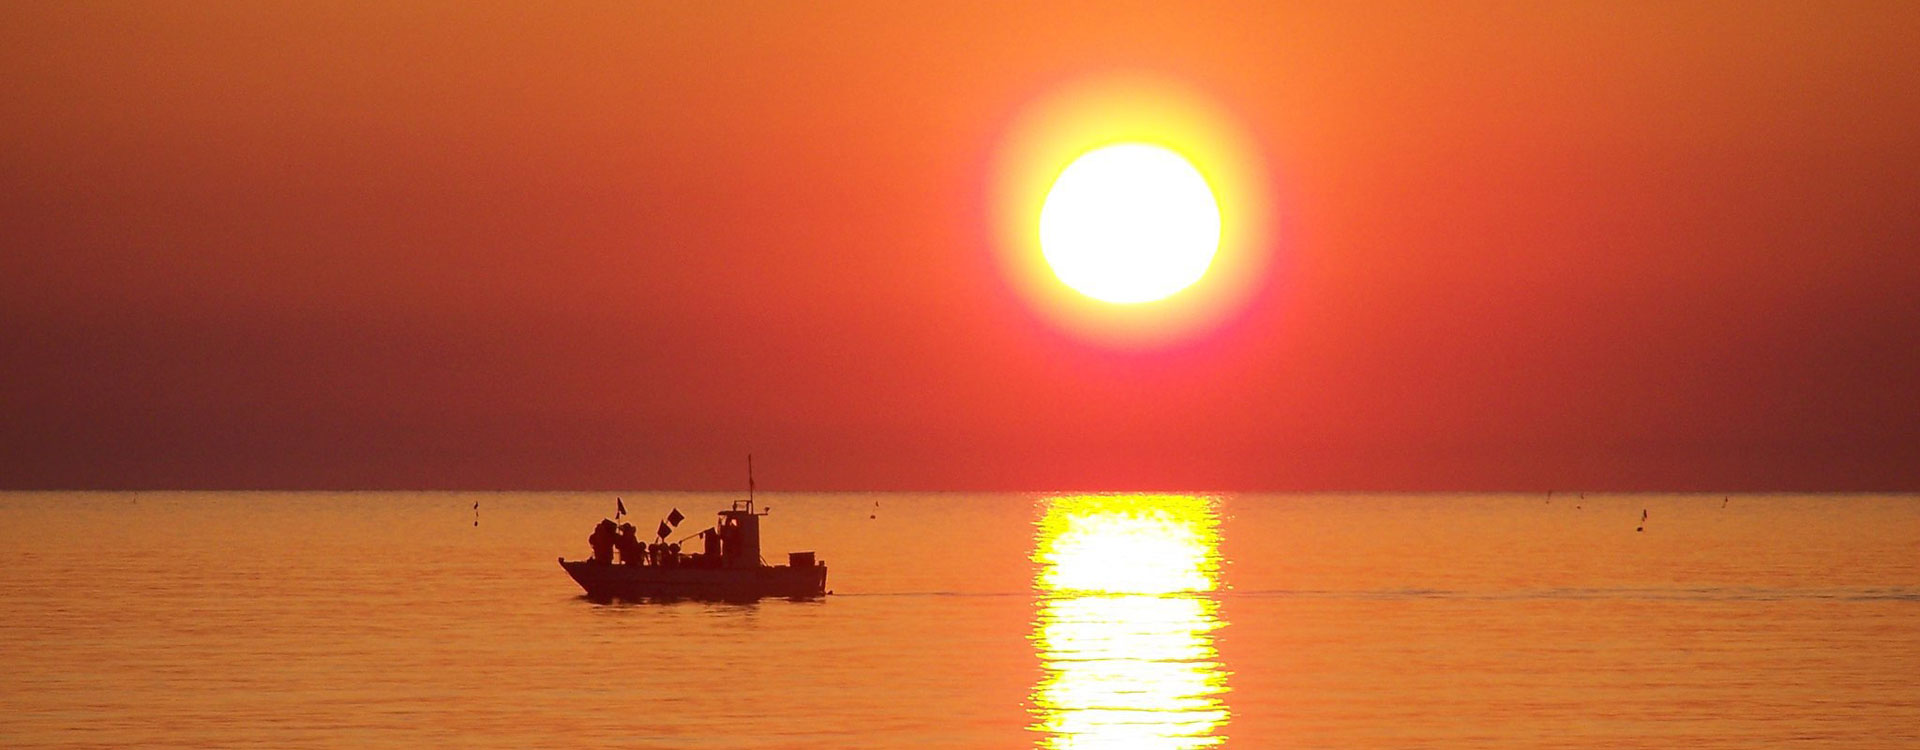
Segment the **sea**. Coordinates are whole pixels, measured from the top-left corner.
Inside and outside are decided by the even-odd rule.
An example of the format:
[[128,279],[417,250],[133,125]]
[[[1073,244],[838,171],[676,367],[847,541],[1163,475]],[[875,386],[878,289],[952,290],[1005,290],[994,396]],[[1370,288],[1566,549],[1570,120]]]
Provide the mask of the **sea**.
[[810,550],[827,564],[830,595],[813,601],[594,603],[555,564],[587,555],[591,526],[623,505],[643,530],[679,509],[677,535],[698,532],[745,493],[415,493],[93,492],[0,494],[0,748],[289,748],[1920,748],[1920,497],[1911,495],[1535,494],[1191,494],[759,493],[767,561]]

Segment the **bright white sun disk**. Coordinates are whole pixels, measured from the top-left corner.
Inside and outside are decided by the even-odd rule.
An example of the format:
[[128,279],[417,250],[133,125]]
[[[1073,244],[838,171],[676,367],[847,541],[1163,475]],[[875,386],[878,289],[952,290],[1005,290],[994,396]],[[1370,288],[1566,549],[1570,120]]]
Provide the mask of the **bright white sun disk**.
[[1131,142],[1088,151],[1063,170],[1048,193],[1039,218],[1041,252],[1058,279],[1089,297],[1112,303],[1129,304],[1163,299],[1193,284],[1204,275],[1219,246],[1221,226],[1219,209],[1208,182],[1190,162],[1168,148]]

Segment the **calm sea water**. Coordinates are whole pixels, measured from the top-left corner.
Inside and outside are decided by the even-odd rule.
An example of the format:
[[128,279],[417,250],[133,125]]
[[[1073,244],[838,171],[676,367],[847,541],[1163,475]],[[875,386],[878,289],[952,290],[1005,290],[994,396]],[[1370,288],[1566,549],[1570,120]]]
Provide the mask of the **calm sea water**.
[[[767,494],[766,557],[812,548],[829,564],[832,596],[817,602],[597,604],[585,600],[553,560],[584,556],[591,524],[613,511],[615,494],[8,493],[0,504],[0,747],[1011,747],[1848,748],[1920,746],[1920,499],[1910,496],[1535,495],[1089,496],[934,494]],[[732,494],[621,494],[643,527],[677,506],[700,529]]]

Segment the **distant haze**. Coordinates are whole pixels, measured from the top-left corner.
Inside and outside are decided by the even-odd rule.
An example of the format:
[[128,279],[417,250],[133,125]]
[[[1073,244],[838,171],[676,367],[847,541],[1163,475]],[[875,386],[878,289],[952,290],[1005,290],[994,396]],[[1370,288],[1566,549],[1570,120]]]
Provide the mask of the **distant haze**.
[[[734,488],[752,451],[762,489],[1920,489],[1920,5],[1909,3],[1492,4],[1007,5],[610,3],[531,7],[412,3],[8,3],[0,14],[0,488]],[[1066,85],[1119,70],[1172,78],[1204,94],[1258,140],[1273,192],[1271,277],[1238,316],[1171,346],[1119,350],[1057,329],[1028,306],[997,267],[983,192],[999,138],[1026,105]]]

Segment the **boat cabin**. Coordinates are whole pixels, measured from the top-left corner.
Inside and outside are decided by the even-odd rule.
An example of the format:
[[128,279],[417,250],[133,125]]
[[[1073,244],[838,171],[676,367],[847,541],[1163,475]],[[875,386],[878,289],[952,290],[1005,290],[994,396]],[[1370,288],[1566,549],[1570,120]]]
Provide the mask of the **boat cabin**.
[[751,500],[734,502],[730,509],[719,511],[717,524],[707,540],[707,554],[717,556],[723,568],[752,568],[762,566],[760,538],[760,518],[768,513],[764,510],[756,511]]

